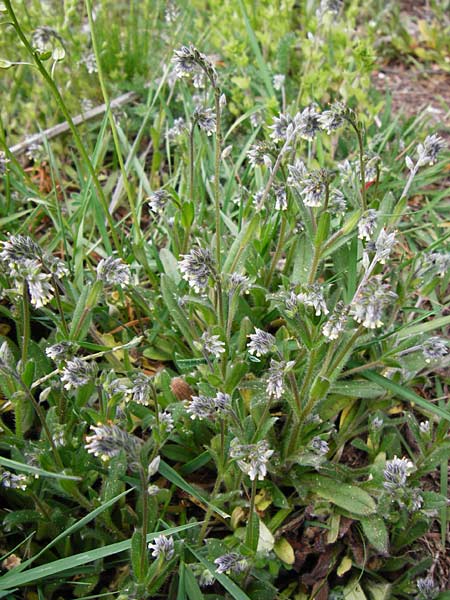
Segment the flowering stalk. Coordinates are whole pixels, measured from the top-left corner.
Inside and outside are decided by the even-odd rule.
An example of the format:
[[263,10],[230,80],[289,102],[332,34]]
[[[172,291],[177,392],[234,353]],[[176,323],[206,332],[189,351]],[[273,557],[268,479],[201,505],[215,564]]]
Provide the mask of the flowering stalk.
[[4,5],[8,14],[12,20],[12,24],[20,39],[24,45],[50,89],[56,101],[68,124],[74,138],[75,143],[89,172],[97,192],[98,198],[105,214],[109,226],[112,239],[116,250],[122,256],[123,253],[122,246],[119,241],[112,216],[109,211],[108,204],[102,187],[100,183],[91,160],[88,155],[81,138],[56,84],[40,59],[38,51],[32,48],[19,23],[9,0],[5,0]]
[[348,121],[354,130],[357,136],[359,151],[360,176],[361,178],[361,207],[364,212],[367,208],[366,193],[365,170],[364,149],[364,145],[362,132],[360,127],[354,119],[349,118],[347,114],[344,118]]
[[268,289],[270,287],[271,281],[277,264],[281,256],[285,239],[287,219],[283,212],[282,216],[279,235],[277,245],[273,256],[268,274],[266,280],[265,285]]
[[148,525],[148,497],[147,468],[144,467],[141,461],[139,467],[139,472],[141,485],[142,503],[142,532],[141,539],[140,562],[140,571],[141,581],[138,583],[143,583],[146,575],[147,555],[147,540],[146,542]]
[[25,279],[23,283],[22,298],[22,339],[21,360],[21,364],[20,366],[22,374],[24,370],[27,363],[28,349],[30,337],[30,313],[28,285]]
[[252,480],[251,497],[250,499],[249,514],[246,533],[246,544],[250,549],[255,550],[254,544],[255,542],[253,532],[254,527],[255,509],[255,503],[257,480],[256,478]]

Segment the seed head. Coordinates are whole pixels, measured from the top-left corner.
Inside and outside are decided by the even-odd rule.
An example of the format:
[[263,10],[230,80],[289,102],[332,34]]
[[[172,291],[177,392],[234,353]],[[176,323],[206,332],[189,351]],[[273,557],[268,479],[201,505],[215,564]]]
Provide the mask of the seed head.
[[190,400],[193,394],[193,390],[189,385],[182,377],[176,377],[171,380],[170,387],[172,392],[178,400]]

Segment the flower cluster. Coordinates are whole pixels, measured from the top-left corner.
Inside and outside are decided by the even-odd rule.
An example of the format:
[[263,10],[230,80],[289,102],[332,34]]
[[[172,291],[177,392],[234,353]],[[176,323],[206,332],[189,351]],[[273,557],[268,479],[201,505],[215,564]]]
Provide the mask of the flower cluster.
[[179,49],[174,51],[173,60],[175,73],[177,77],[183,77],[190,76],[198,78],[199,74],[203,71],[208,78],[212,86],[216,88],[218,84],[218,80],[217,73],[212,63],[207,57],[191,44],[188,46],[183,46]]
[[255,333],[249,335],[250,341],[247,346],[249,353],[258,357],[267,354],[271,352],[275,344],[275,337],[271,334],[265,331],[255,327]]
[[68,390],[78,388],[92,381],[96,371],[95,363],[90,363],[78,357],[74,357],[73,359],[67,361],[61,373],[61,380],[64,384],[64,388]]
[[198,248],[190,250],[189,254],[183,255],[183,259],[179,263],[179,267],[184,279],[186,279],[191,287],[198,292],[204,291],[208,284],[208,279],[215,276],[215,272],[213,258],[211,252],[207,249]]
[[113,425],[98,424],[97,426],[91,426],[93,434],[86,437],[85,449],[90,453],[104,461],[116,456],[123,450],[129,459],[133,461],[137,459],[142,443],[141,439],[126,432],[117,426]]
[[240,573],[246,570],[248,563],[246,559],[243,556],[233,552],[234,553],[228,553],[215,559],[214,562],[217,566],[215,571],[220,574],[223,573]]
[[267,474],[267,464],[274,451],[270,449],[267,441],[262,440],[254,444],[249,444],[245,445],[241,444],[237,438],[233,438],[230,447],[230,457],[237,459],[237,463],[242,472],[249,476],[251,481],[257,480],[264,480]]
[[148,548],[152,550],[152,556],[156,558],[162,558],[168,561],[172,559],[174,555],[174,542],[171,536],[167,537],[162,534],[156,537],[153,542],[148,543]]
[[333,312],[327,321],[322,328],[322,333],[327,339],[331,341],[337,339],[342,331],[344,331],[347,320],[347,308],[343,302],[339,301],[336,306]]
[[201,337],[198,345],[200,349],[205,355],[210,356],[210,355],[218,359],[225,351],[225,343],[220,340],[220,335],[212,335],[207,332],[204,332]]
[[360,323],[365,327],[369,329],[374,329],[382,326],[383,322],[381,319],[383,310],[393,299],[398,298],[396,294],[390,290],[389,285],[382,283],[381,276],[378,275],[371,278],[363,288],[358,293],[352,303],[350,311],[355,320]]
[[193,396],[187,408],[187,411],[190,415],[191,419],[208,420],[213,420],[218,417],[223,417],[228,413],[231,407],[231,397],[227,394],[222,392],[218,392],[215,397],[205,396],[206,395]]
[[100,260],[97,266],[97,279],[109,285],[117,285],[122,288],[126,287],[130,284],[131,278],[131,274],[129,266],[120,259],[116,258],[110,257]]
[[12,473],[9,471],[3,471],[0,475],[0,485],[6,488],[15,489],[19,489],[25,491],[27,487],[28,481],[28,477],[22,474],[17,475]]
[[294,366],[295,361],[291,361],[287,362],[283,361],[279,362],[271,359],[270,367],[268,373],[268,377],[266,389],[266,392],[270,398],[280,399],[282,397],[284,390],[284,374]]
[[23,284],[26,283],[31,303],[35,308],[41,308],[50,302],[54,295],[53,279],[59,279],[68,274],[68,270],[62,261],[42,251],[38,245],[29,237],[20,235],[11,235],[7,241],[1,242],[0,261],[3,269],[12,279],[18,291],[22,291]]

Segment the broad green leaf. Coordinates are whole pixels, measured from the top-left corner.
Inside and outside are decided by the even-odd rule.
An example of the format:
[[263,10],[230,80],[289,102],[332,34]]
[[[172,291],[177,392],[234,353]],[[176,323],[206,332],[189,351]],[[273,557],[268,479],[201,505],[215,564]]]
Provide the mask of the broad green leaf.
[[373,581],[368,581],[366,588],[370,598],[370,600],[390,600],[391,596],[392,587],[390,583],[383,582],[377,583]]
[[295,560],[295,556],[294,551],[290,543],[284,538],[279,538],[275,543],[273,549],[277,557],[285,563],[289,565],[294,564]]
[[175,257],[169,249],[164,247],[160,250],[159,255],[161,261],[163,265],[165,273],[173,280],[175,284],[178,284],[181,279],[180,273],[178,267],[178,263]]
[[186,318],[180,308],[177,301],[177,289],[173,281],[166,275],[161,275],[160,281],[161,287],[161,292],[166,306],[169,311],[172,318],[180,330],[186,341],[193,348],[193,338],[189,321]]
[[363,531],[371,545],[377,550],[383,553],[387,553],[389,549],[389,540],[387,528],[382,518],[376,515],[373,515],[369,517],[361,517],[360,520],[363,530]]
[[345,600],[367,600],[367,598],[359,583],[357,579],[353,579],[345,586],[344,591],[344,596]]
[[314,493],[351,513],[358,515],[370,515],[376,512],[376,505],[372,497],[364,490],[356,486],[344,483],[343,482],[318,475],[303,475],[300,482],[305,485]]
[[244,225],[228,251],[226,260],[222,268],[222,273],[231,273],[237,270],[239,264],[244,258],[246,253],[250,248],[250,242],[254,235],[259,222],[259,215],[255,215],[248,223]]

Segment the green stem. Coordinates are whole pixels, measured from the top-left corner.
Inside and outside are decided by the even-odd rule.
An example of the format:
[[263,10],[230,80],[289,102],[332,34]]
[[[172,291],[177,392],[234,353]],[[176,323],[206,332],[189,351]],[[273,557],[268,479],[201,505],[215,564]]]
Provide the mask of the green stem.
[[44,412],[39,404],[34,397],[27,385],[23,381],[21,377],[16,375],[15,377],[19,382],[22,388],[31,401],[31,402],[40,421],[43,430],[46,436],[52,451],[56,464],[61,471],[64,469],[64,466],[50,431],[47,424]]
[[317,270],[320,260],[322,253],[322,249],[320,245],[314,247],[314,254],[310,272],[308,280],[308,284],[311,285],[314,283]]
[[141,542],[140,565],[140,572],[142,576],[142,583],[146,575],[145,569],[147,557],[147,540],[146,542],[148,525],[148,502],[147,479],[147,475],[142,464],[141,463],[139,470],[140,474],[142,499],[142,531]]
[[59,314],[61,319],[61,323],[64,336],[67,338],[69,337],[69,331],[65,317],[64,312],[61,301],[61,298],[56,277],[52,274],[52,281],[55,294],[55,298]]
[[363,211],[367,210],[366,191],[365,171],[364,152],[364,146],[362,133],[360,127],[352,120],[348,120],[357,135],[359,150],[360,175],[361,177],[361,206]]
[[219,88],[215,88],[215,101],[216,123],[215,155],[214,195],[215,211],[216,246],[216,255],[217,269],[220,277],[221,269],[221,233],[220,220],[220,167],[221,145],[221,118],[220,97],[221,93]]
[[[212,504],[208,504],[208,505],[203,524],[199,534],[198,540],[199,544],[202,542],[205,537],[208,526],[211,519],[214,508]],[[213,500],[217,495],[220,489],[222,481],[222,476],[221,472],[218,472],[217,477],[215,481],[213,489],[210,495],[210,499]]]
[[75,143],[89,172],[97,192],[98,198],[103,209],[109,226],[114,245],[120,256],[123,256],[122,246],[119,242],[112,216],[109,212],[109,209],[107,201],[93,165],[88,155],[81,138],[56,84],[46,69],[39,57],[39,53],[32,48],[21,28],[11,4],[11,0],[4,0],[5,7],[12,21],[12,25],[48,86],[55,99],[57,104],[68,124],[74,138]]
[[253,550],[254,541],[253,538],[253,527],[255,508],[255,502],[257,481],[256,477],[252,482],[251,494],[249,512],[249,517],[247,526],[246,539],[246,544],[249,548]]
[[281,220],[280,231],[275,252],[272,258],[271,265],[266,280],[265,284],[266,288],[269,288],[276,266],[281,256],[283,249],[285,238],[286,229],[287,223],[287,219],[284,212]]
[[27,363],[29,340],[30,342],[30,305],[28,289],[26,280],[23,282],[22,299],[22,338],[21,361],[21,365],[20,367],[22,374],[24,370]]

